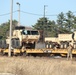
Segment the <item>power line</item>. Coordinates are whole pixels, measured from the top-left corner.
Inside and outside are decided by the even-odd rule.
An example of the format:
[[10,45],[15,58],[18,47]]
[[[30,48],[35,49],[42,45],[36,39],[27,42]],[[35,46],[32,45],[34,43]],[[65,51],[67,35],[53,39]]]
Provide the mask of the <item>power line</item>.
[[40,16],[44,16],[41,14],[36,14],[27,12],[21,11],[20,12],[32,15]]
[[59,16],[55,14],[53,15],[45,15],[48,16]]
[[[31,13],[23,11],[20,12],[25,13],[27,14],[39,16],[43,16],[43,14],[39,14]],[[55,14],[53,15],[44,15],[47,16],[58,16]]]
[[[7,13],[0,15],[1,16],[11,15],[9,14],[11,13]],[[18,11],[13,11],[13,13],[17,12]]]
[[[43,14],[37,14],[28,12],[22,11],[20,11],[20,12],[31,15],[39,16],[43,16]],[[11,13],[7,13],[0,15],[1,16],[11,15],[9,14]],[[47,16],[58,16],[58,14],[53,14],[51,15],[44,15]],[[17,10],[12,13],[18,12],[18,10]],[[76,13],[76,11],[75,11],[71,13]],[[64,14],[66,14],[65,12]]]

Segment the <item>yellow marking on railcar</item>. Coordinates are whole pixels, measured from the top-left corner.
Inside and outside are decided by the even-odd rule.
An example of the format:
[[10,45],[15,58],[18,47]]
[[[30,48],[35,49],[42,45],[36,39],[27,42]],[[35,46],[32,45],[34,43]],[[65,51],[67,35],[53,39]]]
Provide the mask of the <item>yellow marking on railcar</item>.
[[67,53],[67,49],[52,49],[52,53]]
[[[67,49],[51,49],[52,51],[52,53],[61,53],[59,54],[63,53],[67,54],[68,50],[67,52]],[[76,49],[73,49],[72,52],[72,54],[76,54]]]
[[22,51],[19,49],[14,49],[14,53],[20,53]]
[[[22,49],[24,50],[20,49],[13,49],[11,52],[15,53],[13,54],[18,54],[22,52],[22,53],[26,51],[26,53],[52,53],[53,54],[58,53],[63,54],[67,54],[68,50],[67,52],[67,49]],[[1,50],[3,50],[3,53],[8,53],[9,51],[9,49],[1,49],[0,50],[1,53]],[[76,54],[76,49],[73,49],[72,54]]]
[[3,53],[8,53],[9,49],[5,49],[4,48]]
[[[67,49],[26,49],[26,53],[58,53],[63,54],[67,54],[68,50],[67,52]],[[75,54],[76,54],[76,49],[73,49],[72,53]]]
[[26,53],[43,53],[43,49],[26,49]]

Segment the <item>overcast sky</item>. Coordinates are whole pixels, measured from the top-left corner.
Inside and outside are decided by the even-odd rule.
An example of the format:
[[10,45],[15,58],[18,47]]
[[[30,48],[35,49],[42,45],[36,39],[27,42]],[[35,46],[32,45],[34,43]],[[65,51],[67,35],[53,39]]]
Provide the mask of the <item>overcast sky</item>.
[[[30,26],[35,24],[39,18],[43,17],[44,13],[44,5],[46,5],[46,10],[45,14],[47,15],[51,15],[49,16],[45,16],[50,20],[56,20],[57,18],[57,16],[55,16],[62,12],[67,13],[70,9],[70,11],[75,12],[76,11],[76,0],[13,0],[13,11],[15,11],[13,14],[13,19],[19,20],[18,19],[18,10],[17,12],[18,8],[18,5],[15,3],[19,2],[20,3],[20,7],[21,13],[20,12],[21,17],[20,15],[20,21],[21,25]],[[9,22],[7,21],[10,20],[10,14],[7,13],[10,13],[10,8],[11,0],[0,0],[1,1],[0,4],[0,24],[5,22]],[[76,13],[73,13],[75,14],[76,14]]]

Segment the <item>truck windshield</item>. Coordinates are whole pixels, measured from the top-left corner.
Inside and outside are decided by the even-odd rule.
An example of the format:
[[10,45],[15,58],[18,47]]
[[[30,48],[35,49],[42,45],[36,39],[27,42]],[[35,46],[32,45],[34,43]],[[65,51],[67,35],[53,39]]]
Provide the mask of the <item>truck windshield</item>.
[[23,29],[22,34],[27,35],[38,35],[38,31],[32,31],[28,30],[24,30]]
[[21,33],[24,35],[28,34],[27,33],[27,30],[23,30]]
[[38,31],[30,31],[30,34],[33,35],[38,35]]

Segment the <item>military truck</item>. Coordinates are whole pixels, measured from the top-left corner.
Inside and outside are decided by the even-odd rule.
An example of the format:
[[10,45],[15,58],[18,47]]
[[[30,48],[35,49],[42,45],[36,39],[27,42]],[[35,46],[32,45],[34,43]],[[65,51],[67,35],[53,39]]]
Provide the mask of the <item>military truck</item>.
[[[26,47],[24,48],[34,49],[35,47],[36,42],[38,42],[40,35],[39,36],[39,31],[35,30],[28,30],[23,26],[16,26],[14,32],[13,30],[12,41],[12,47],[15,48],[19,48]],[[7,44],[9,44],[9,37],[5,40],[7,40]]]
[[[11,49],[13,49],[14,53],[20,53],[22,50],[22,48],[29,49],[35,49],[36,43],[39,41],[40,35],[38,30],[29,29],[31,30],[25,28],[27,27],[24,26],[16,26],[14,30],[13,31],[11,41]],[[1,40],[0,43],[0,47],[3,51],[4,54],[7,53],[8,53],[9,46],[10,42],[9,39],[10,37],[9,36],[5,39],[7,40]],[[5,50],[3,50],[3,49],[4,49]]]
[[67,48],[70,42],[72,42],[73,45],[75,49],[76,47],[76,31],[73,32],[75,33],[67,34],[58,34],[58,37],[45,37],[45,41],[47,49],[48,48],[52,48],[58,45],[60,48]]

